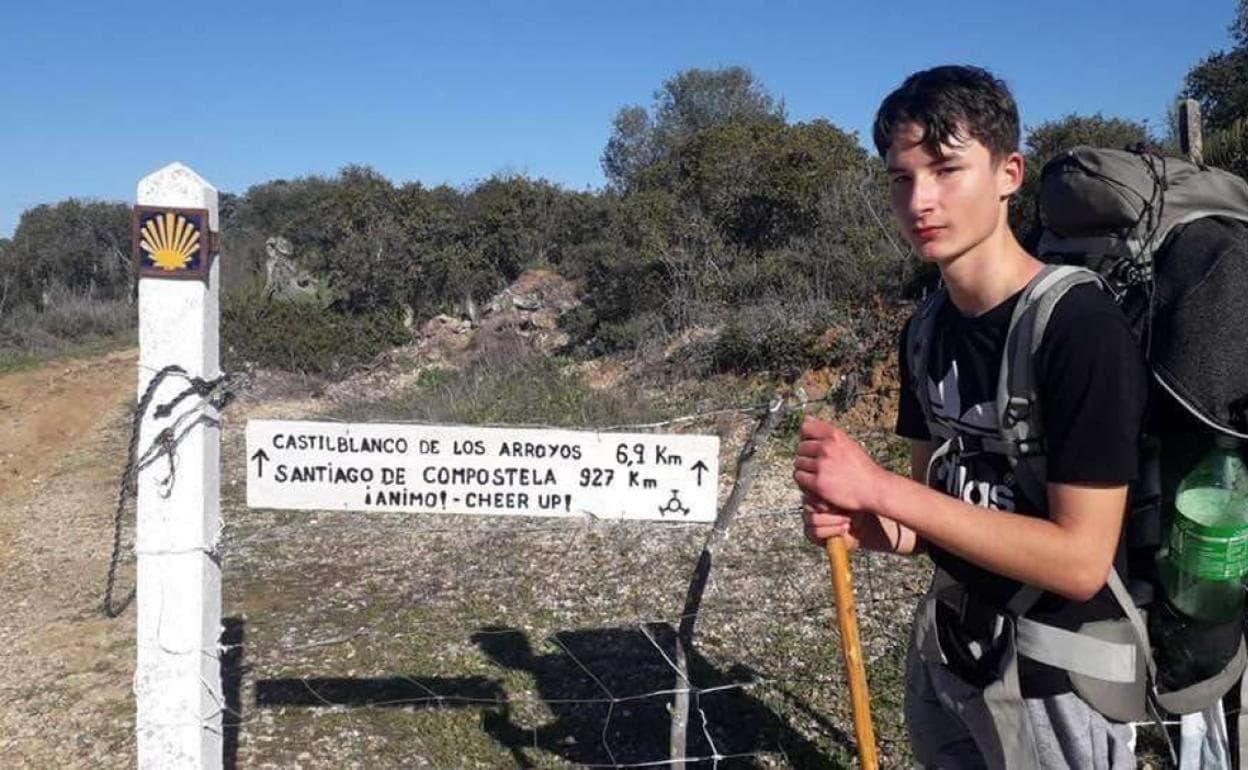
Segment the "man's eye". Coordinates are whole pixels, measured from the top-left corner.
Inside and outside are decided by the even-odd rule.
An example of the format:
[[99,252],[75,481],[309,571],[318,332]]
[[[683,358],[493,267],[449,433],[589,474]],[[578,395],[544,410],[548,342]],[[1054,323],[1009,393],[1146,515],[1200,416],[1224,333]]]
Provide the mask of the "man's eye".
[[953,173],[961,170],[961,167],[943,167],[937,170],[937,174],[940,176],[947,176]]
[[909,181],[909,176],[898,175],[891,177],[890,182],[895,185],[902,184]]

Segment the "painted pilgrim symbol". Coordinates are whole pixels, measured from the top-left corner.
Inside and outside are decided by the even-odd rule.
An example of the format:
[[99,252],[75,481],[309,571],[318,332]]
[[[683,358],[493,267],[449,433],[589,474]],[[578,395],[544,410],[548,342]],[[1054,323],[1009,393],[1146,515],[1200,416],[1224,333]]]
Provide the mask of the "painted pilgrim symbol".
[[689,509],[683,505],[679,498],[678,490],[672,489],[673,494],[670,500],[658,508],[660,515],[665,516],[668,514],[686,516],[690,513]]
[[215,243],[212,232],[208,229],[208,214],[206,210],[137,206],[134,213],[133,231],[135,257],[140,276],[170,278],[201,278],[207,276]]

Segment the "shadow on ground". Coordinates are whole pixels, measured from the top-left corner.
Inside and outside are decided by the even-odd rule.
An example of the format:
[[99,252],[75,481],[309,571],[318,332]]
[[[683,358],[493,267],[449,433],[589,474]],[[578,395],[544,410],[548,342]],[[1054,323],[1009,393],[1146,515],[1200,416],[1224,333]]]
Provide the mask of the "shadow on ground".
[[[381,678],[289,678],[256,681],[256,708],[295,707],[385,706],[480,709],[482,730],[511,754],[517,766],[529,767],[552,755],[576,765],[610,765],[668,761],[671,707],[678,679],[674,667],[676,634],[669,625],[652,625],[644,629],[596,629],[559,632],[548,638],[548,653],[536,653],[526,633],[499,625],[479,629],[471,638],[483,655],[509,677],[520,674],[530,677],[546,720],[535,726],[518,715],[536,711],[510,699],[500,679],[484,677],[425,677],[418,673]],[[686,754],[691,758],[721,757],[718,767],[760,767],[763,754],[790,767],[833,768],[839,766],[790,723],[794,716],[816,725],[847,753],[853,750],[852,739],[798,699],[782,691],[784,716],[752,694],[756,673],[738,664],[722,670],[695,652],[689,659],[689,677],[696,691],[691,698]],[[237,748],[237,728],[226,744]]]
[[223,629],[220,641],[223,651],[220,662],[222,681],[222,690],[225,706],[223,717],[223,740],[224,766],[225,770],[232,770],[237,767],[237,759],[239,744],[239,733],[242,722],[242,709],[241,696],[243,675],[245,671],[243,658],[245,635],[245,623],[241,618],[231,617],[223,619]]

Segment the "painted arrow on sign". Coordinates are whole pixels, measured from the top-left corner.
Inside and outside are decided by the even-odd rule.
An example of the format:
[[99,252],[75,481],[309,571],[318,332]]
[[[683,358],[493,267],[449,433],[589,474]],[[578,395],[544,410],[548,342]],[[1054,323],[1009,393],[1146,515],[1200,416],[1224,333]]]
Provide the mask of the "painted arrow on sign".
[[263,449],[258,449],[251,457],[251,459],[256,461],[257,465],[257,478],[263,478],[263,463],[270,459]]
[[709,470],[708,466],[701,460],[700,460],[692,466],[692,469],[697,472],[697,483],[700,488],[702,484],[703,473]]

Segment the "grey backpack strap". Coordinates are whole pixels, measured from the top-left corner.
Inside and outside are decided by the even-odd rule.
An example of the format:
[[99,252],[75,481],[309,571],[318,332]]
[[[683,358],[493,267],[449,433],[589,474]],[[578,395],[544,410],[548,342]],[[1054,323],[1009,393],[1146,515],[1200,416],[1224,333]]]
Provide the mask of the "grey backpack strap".
[[[1133,618],[1132,627],[1139,623],[1133,642],[1123,642],[1101,639],[1035,621],[1023,616],[1044,593],[1039,589],[1025,584],[1009,602],[1009,608],[1017,618],[1017,643],[1019,654],[1060,669],[1107,681],[1123,683],[1136,681],[1142,672],[1137,671],[1137,649],[1142,643],[1147,646],[1147,634],[1141,617],[1128,596],[1124,613]],[[1115,571],[1111,571],[1110,583],[1122,584]]]
[[990,767],[999,767],[1005,770],[1031,770],[1042,767],[1041,758],[1034,725],[1022,693],[1019,672],[1019,656],[1016,646],[1016,634],[1012,624],[1007,622],[1004,635],[1005,647],[1001,653],[997,679],[983,689],[983,702],[996,733],[997,745],[986,742],[981,748]]
[[912,389],[921,407],[924,419],[930,431],[935,424],[927,382],[928,378],[927,369],[935,334],[935,323],[940,310],[948,299],[948,290],[941,285],[928,299],[913,317],[909,325],[905,342],[905,350]]
[[1014,309],[1008,329],[999,376],[996,404],[1002,442],[1013,448],[1003,453],[1008,455],[1021,491],[1041,510],[1047,510],[1047,466],[1034,360],[1057,304],[1072,287],[1086,283],[1104,284],[1102,278],[1088,269],[1067,265],[1048,265],[1025,288]]
[[1018,646],[1019,654],[1042,663],[1073,673],[1114,683],[1132,683],[1141,677],[1137,669],[1137,645],[1131,642],[1116,642],[1042,623],[1024,617],[1017,620]]
[[1178,690],[1157,693],[1157,702],[1164,709],[1173,714],[1188,714],[1197,712],[1202,710],[1231,690],[1244,674],[1248,663],[1248,649],[1242,639],[1234,657],[1220,672],[1204,680]]
[[1240,685],[1240,701],[1241,705],[1237,719],[1237,744],[1238,760],[1237,767],[1244,769],[1248,768],[1248,719],[1248,709],[1242,705],[1248,703],[1248,671],[1241,676]]
[[1149,679],[1155,681],[1156,675],[1156,668],[1151,652],[1151,646],[1144,616],[1136,606],[1121,576],[1116,568],[1111,568],[1107,583],[1111,593],[1123,614],[1130,624],[1133,632],[1134,643],[1145,653],[1144,657],[1148,671]]
[[[1234,657],[1220,672],[1206,679],[1178,690],[1155,693],[1157,704],[1172,714],[1186,714],[1200,711],[1229,691],[1241,677],[1248,666],[1248,649],[1242,639]],[[1145,620],[1130,595],[1123,581],[1116,570],[1111,570],[1108,585],[1120,608],[1130,622],[1134,632],[1135,644],[1147,653],[1144,657],[1151,683],[1157,681],[1156,665],[1152,654]]]

